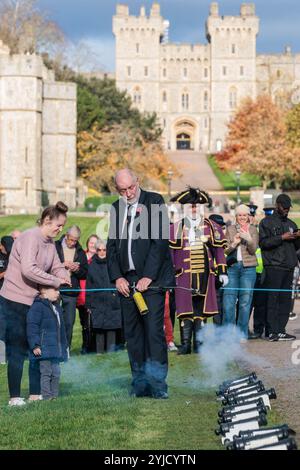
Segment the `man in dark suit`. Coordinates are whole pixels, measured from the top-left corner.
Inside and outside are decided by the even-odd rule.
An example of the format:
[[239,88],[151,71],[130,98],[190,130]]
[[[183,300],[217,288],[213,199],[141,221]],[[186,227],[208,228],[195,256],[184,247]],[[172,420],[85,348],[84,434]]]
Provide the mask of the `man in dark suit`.
[[[166,379],[168,368],[167,348],[164,333],[164,315],[165,293],[158,287],[173,285],[173,270],[170,253],[168,248],[169,226],[167,211],[162,197],[156,193],[144,191],[140,189],[137,177],[128,168],[117,172],[115,178],[116,188],[121,197],[113,204],[110,217],[110,229],[107,247],[107,261],[110,278],[116,285],[121,297],[121,305],[125,335],[132,374],[132,389],[131,394],[137,397],[149,396],[155,398],[168,398]],[[148,314],[141,315],[134,301],[132,287],[134,283],[137,291],[141,292],[146,302],[148,309]]]

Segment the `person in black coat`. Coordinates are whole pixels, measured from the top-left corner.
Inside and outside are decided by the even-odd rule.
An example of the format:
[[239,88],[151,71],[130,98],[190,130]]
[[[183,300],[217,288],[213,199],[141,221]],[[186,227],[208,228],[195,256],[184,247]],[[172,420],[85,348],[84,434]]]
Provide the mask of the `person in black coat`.
[[261,220],[259,227],[259,244],[261,251],[263,262],[264,270],[262,274],[262,284],[265,289],[268,289],[267,296],[267,321],[269,325],[269,341],[293,341],[296,337],[287,333],[285,329],[289,319],[292,297],[292,286],[294,269],[298,264],[297,250],[300,249],[300,231],[294,221],[290,220],[288,216],[292,203],[290,197],[286,194],[280,194],[276,200],[276,207],[273,214]]
[[[164,315],[165,291],[160,287],[174,285],[174,273],[168,246],[169,232],[169,221],[166,207],[162,196],[156,193],[140,190],[137,177],[128,169],[118,171],[115,177],[116,188],[121,198],[112,205],[110,220],[110,229],[107,247],[107,261],[110,280],[115,283],[120,294],[125,336],[132,373],[132,395],[138,397],[168,398],[166,378],[168,369],[167,347],[164,332]],[[134,301],[132,288],[133,284],[145,299],[149,312],[142,316]]]
[[76,306],[77,296],[79,295],[80,281],[86,279],[88,268],[88,264],[87,257],[79,242],[81,234],[81,232],[78,226],[73,225],[61,239],[55,242],[58,255],[65,267],[71,274],[71,283],[72,287],[70,292],[65,292],[61,293],[62,306],[64,314],[64,318],[68,343],[71,350],[72,337],[76,314]]
[[97,355],[106,352],[111,352],[116,350],[116,334],[122,327],[121,309],[119,296],[116,291],[111,291],[89,292],[88,289],[98,289],[102,288],[113,289],[116,287],[110,281],[107,268],[106,251],[106,242],[99,240],[95,244],[96,248],[96,252],[89,267],[86,286],[87,291],[86,300],[86,307],[91,311],[92,327],[96,334],[96,349]]
[[41,383],[41,393],[43,399],[50,399],[57,398],[59,390],[60,367],[59,363],[68,359],[68,348],[63,317],[63,312],[58,302],[59,292],[57,289],[50,287],[40,287],[40,296],[36,298],[27,315],[27,338],[29,346],[29,357],[30,361],[40,361]]

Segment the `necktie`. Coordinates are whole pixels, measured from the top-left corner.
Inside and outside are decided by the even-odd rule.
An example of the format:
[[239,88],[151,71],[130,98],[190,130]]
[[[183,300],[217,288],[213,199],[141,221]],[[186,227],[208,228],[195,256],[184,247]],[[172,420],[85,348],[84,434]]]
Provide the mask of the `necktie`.
[[127,207],[127,215],[126,220],[123,231],[121,243],[122,268],[125,273],[130,269],[128,254],[128,249],[129,229],[132,218],[131,211],[133,206],[129,205]]

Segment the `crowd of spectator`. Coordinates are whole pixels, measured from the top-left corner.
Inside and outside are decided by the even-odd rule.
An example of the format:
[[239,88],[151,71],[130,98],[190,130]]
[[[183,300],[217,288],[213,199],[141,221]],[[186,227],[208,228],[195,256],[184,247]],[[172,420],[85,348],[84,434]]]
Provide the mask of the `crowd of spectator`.
[[[44,210],[38,227],[22,233],[17,229],[0,240],[0,363],[8,363],[8,380],[10,396],[9,405],[22,405],[26,402],[19,396],[24,361],[29,351],[30,400],[55,399],[58,395],[60,370],[59,362],[66,360],[72,355],[73,328],[78,310],[82,331],[81,354],[95,353],[99,355],[116,351],[126,347],[121,309],[120,297],[109,275],[106,243],[95,234],[89,236],[84,250],[80,244],[81,230],[77,225],[69,226],[62,237],[57,239],[67,220],[67,207],[61,202]],[[216,285],[218,312],[212,319],[217,326],[232,324],[241,331],[241,342],[265,336],[270,342],[292,340],[296,338],[285,331],[290,316],[295,319],[292,302],[299,276],[299,265],[300,233],[295,223],[287,217],[292,204],[289,196],[282,194],[277,198],[275,208],[265,208],[265,216],[258,225],[255,216],[256,207],[252,204],[236,206],[234,222],[225,224],[223,217],[219,213],[210,215],[209,219],[219,226],[227,242],[224,252],[226,256],[228,281],[227,287]],[[179,345],[175,345],[174,334],[176,305],[173,285],[165,294],[164,325],[166,343],[169,351],[177,351]],[[253,332],[249,328],[249,320],[253,311]]]

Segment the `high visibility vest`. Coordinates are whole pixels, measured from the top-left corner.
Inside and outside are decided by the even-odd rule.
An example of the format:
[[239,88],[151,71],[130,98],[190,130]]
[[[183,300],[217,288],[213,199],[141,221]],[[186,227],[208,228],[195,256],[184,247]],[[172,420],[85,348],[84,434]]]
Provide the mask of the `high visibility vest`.
[[263,262],[262,258],[261,249],[259,248],[257,248],[256,252],[256,256],[258,264],[256,268],[256,272],[257,274],[261,274],[263,271]]

